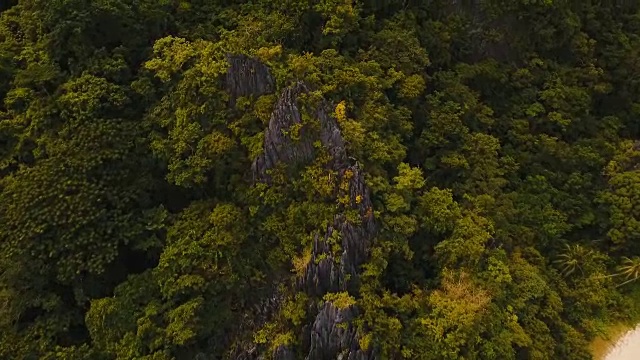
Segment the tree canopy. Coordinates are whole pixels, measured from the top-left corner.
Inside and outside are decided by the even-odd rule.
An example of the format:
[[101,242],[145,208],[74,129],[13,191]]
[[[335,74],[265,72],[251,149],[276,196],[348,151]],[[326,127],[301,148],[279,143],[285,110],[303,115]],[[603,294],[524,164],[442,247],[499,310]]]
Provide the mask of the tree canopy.
[[484,1],[416,0],[219,0],[17,0],[0,2],[0,357],[10,359],[289,359],[449,359],[591,359],[587,344],[609,324],[639,317],[633,302],[640,278],[640,2],[631,1],[488,0]]

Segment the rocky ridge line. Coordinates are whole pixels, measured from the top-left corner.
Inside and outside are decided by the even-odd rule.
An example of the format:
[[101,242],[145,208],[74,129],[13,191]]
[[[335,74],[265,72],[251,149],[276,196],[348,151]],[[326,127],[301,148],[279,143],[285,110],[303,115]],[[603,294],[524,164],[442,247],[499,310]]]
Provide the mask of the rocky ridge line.
[[[347,156],[344,141],[337,123],[330,115],[330,107],[325,100],[312,110],[312,115],[320,124],[319,133],[313,131],[303,124],[299,98],[310,91],[304,83],[299,82],[283,90],[273,110],[268,127],[265,132],[264,151],[254,162],[252,167],[255,181],[269,182],[268,170],[273,168],[279,163],[295,166],[310,162],[315,156],[314,143],[319,140],[323,147],[328,150],[331,156],[329,167],[338,174],[338,181],[348,184],[336,196],[348,195],[350,203],[345,207],[358,212],[361,221],[355,223],[349,222],[345,213],[336,213],[333,223],[327,228],[324,236],[315,236],[312,255],[303,275],[298,281],[297,287],[311,296],[320,298],[327,293],[347,291],[356,294],[359,267],[365,262],[376,228],[369,191],[364,182],[364,175],[358,164]],[[362,360],[376,358],[373,353],[359,349],[358,334],[352,321],[357,315],[357,307],[338,308],[330,302],[324,302],[319,309],[309,309],[315,316],[313,323],[304,326],[305,347],[305,359],[321,360],[326,359]],[[229,89],[232,97],[252,95],[257,96],[267,93],[273,81],[267,67],[258,61],[244,57],[233,57],[227,78],[227,84],[236,84]],[[293,351],[285,346],[279,346],[272,355],[276,360],[286,360],[298,358]],[[340,234],[342,249],[341,255],[331,252],[330,239],[336,230]],[[300,126],[299,140],[294,141],[286,133],[295,125]],[[254,359],[256,355],[245,352],[236,359]],[[250,92],[251,84],[255,85],[254,91]],[[264,309],[272,313],[276,309]]]

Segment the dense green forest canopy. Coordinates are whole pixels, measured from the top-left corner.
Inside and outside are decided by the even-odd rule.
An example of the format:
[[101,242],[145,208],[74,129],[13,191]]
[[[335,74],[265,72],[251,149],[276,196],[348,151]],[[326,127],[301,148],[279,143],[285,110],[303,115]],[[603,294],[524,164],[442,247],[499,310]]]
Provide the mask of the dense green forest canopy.
[[586,345],[609,323],[635,318],[633,296],[640,271],[640,1],[484,0],[12,0],[0,4],[0,359],[279,359],[591,359]]

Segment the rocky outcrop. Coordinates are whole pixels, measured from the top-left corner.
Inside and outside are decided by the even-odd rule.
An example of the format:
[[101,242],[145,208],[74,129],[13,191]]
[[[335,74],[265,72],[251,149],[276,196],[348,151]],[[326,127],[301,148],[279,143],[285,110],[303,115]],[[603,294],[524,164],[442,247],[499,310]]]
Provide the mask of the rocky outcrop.
[[296,360],[296,357],[293,351],[286,346],[278,346],[275,351],[273,355],[274,359],[283,360]]
[[[229,66],[224,79],[225,89],[229,95],[230,107],[233,108],[238,98],[243,97],[257,97],[275,92],[275,83],[268,67],[258,60],[244,55],[227,55]],[[277,290],[279,284],[273,284],[272,296],[256,299],[253,307],[244,314],[237,327],[236,333],[244,335],[234,340],[229,353],[229,358],[241,360],[259,359],[259,348],[253,344],[252,333],[266,323],[278,310],[282,302],[281,294]],[[281,359],[288,359],[283,354]]]
[[[359,268],[366,260],[368,248],[376,230],[372,212],[372,206],[368,190],[364,183],[364,175],[357,165],[342,166],[338,171],[340,180],[348,183],[348,196],[351,202],[349,207],[358,211],[360,221],[354,223],[348,220],[345,214],[337,214],[332,225],[327,230],[323,237],[317,236],[314,240],[312,258],[307,267],[304,275],[299,285],[312,295],[321,296],[328,292],[355,291],[354,282],[357,278]],[[330,240],[337,236],[341,241],[342,253],[337,257],[332,253]],[[337,194],[341,196],[346,194]]]
[[[283,163],[289,166],[294,166],[311,161],[315,155],[314,142],[320,140],[322,144],[329,152],[333,160],[331,166],[337,171],[346,160],[345,145],[336,121],[328,115],[328,105],[323,102],[311,111],[313,117],[321,124],[319,133],[315,132],[302,122],[302,110],[299,103],[299,97],[310,91],[304,83],[299,82],[285,89],[282,93],[276,104],[270,120],[269,125],[265,132],[264,153],[256,159],[253,165],[254,178],[268,182],[268,170],[274,167],[279,163]],[[298,133],[295,141],[289,133],[298,126]]]
[[330,359],[353,360],[367,360],[376,358],[374,354],[370,352],[361,350],[359,344],[357,331],[352,322],[356,315],[357,309],[350,307],[341,310],[329,302],[325,302],[323,306],[317,315],[310,334],[311,340],[311,345],[306,359]]
[[230,106],[234,107],[237,99],[240,97],[254,96],[255,97],[275,92],[275,83],[268,67],[257,59],[251,58],[244,55],[230,55],[226,57],[229,65],[224,81],[224,86],[230,97]]
[[[349,201],[335,216],[323,235],[316,236],[313,246],[312,257],[297,284],[298,289],[316,298],[320,298],[328,292],[345,291],[356,294],[359,267],[364,263],[376,229],[369,192],[365,184],[364,175],[358,163],[346,155],[345,143],[336,120],[331,116],[330,106],[324,100],[314,105],[302,105],[300,98],[311,91],[304,83],[297,83],[283,90],[276,103],[265,135],[263,154],[254,161],[252,168],[255,181],[270,182],[269,171],[281,163],[292,169],[315,159],[317,141],[331,156],[331,160],[327,166],[338,174],[338,182],[342,184],[336,191],[336,196],[343,197],[347,194]],[[329,302],[323,302],[318,309],[313,305],[308,309],[315,319],[304,327],[303,354],[285,346],[278,346],[271,355],[278,360],[284,360],[304,358],[316,360],[329,359],[362,360],[375,358],[372,353],[359,349],[358,333],[351,322],[358,312],[354,307],[339,309]],[[269,72],[263,65],[245,57],[230,61],[232,68],[227,75],[227,84],[231,84],[229,91],[232,99],[242,96],[264,94],[271,89]],[[233,358],[240,359],[260,359],[255,349],[246,348]],[[303,111],[315,120],[313,126],[303,121]],[[332,245],[337,238],[341,246],[338,253]],[[346,216],[347,211],[358,214],[357,218]]]
[[[253,343],[253,333],[267,323],[278,310],[283,302],[283,298],[281,293],[277,291],[278,287],[283,284],[272,284],[271,289],[271,296],[257,299],[255,305],[249,310],[244,313],[238,324],[237,333],[242,334],[240,338],[236,338],[229,352],[229,358],[237,360],[248,360],[261,359],[260,354],[261,349]],[[284,356],[284,349],[278,353]],[[281,357],[282,360],[289,359],[286,357]]]
[[[328,103],[322,102],[310,111],[319,124],[319,131],[312,130],[303,122],[298,98],[310,90],[302,83],[298,83],[284,90],[275,107],[265,134],[264,152],[253,164],[254,178],[269,182],[268,170],[282,162],[289,166],[294,166],[311,161],[315,155],[314,143],[318,140],[331,155],[332,160],[328,166],[338,173],[338,182],[345,184],[335,195],[341,197],[347,194],[350,203],[345,205],[344,211],[348,209],[357,210],[359,219],[348,219],[344,212],[337,214],[323,236],[317,235],[314,241],[311,260],[306,267],[304,275],[298,280],[298,288],[315,297],[321,297],[328,292],[348,291],[352,293],[356,293],[359,268],[367,260],[367,252],[376,231],[369,191],[365,185],[364,176],[358,164],[353,162],[347,157],[344,141],[337,123],[330,115]],[[306,359],[368,359],[371,354],[359,350],[356,332],[350,322],[354,315],[355,308],[338,309],[330,303],[323,303],[309,332],[310,337]],[[341,253],[335,254],[330,243],[340,238]],[[281,360],[285,359],[291,354],[279,348],[274,357]],[[298,132],[295,141],[288,133],[297,126]]]
[[[311,260],[299,285],[312,295],[320,296],[328,292],[343,291],[352,289],[349,285],[357,276],[358,267],[366,260],[366,253],[375,231],[370,195],[364,181],[364,176],[357,163],[352,165],[346,155],[344,141],[336,121],[329,114],[329,106],[322,101],[312,112],[320,126],[319,133],[314,133],[302,123],[302,117],[297,98],[310,90],[302,83],[298,83],[284,90],[274,109],[268,128],[265,133],[264,153],[254,161],[254,178],[268,181],[268,170],[274,167],[280,162],[293,166],[311,161],[315,154],[313,143],[318,140],[331,155],[332,160],[329,166],[338,173],[338,181],[346,183],[347,195],[342,189],[336,196],[348,195],[351,203],[346,206],[358,211],[360,218],[357,223],[350,222],[344,213],[337,214],[332,225],[328,227],[323,237],[315,236]],[[331,252],[329,241],[337,236],[341,239],[342,254],[338,256]],[[296,125],[300,126],[298,139],[294,141],[288,133]]]
[[[268,181],[268,171],[281,162],[289,166],[293,166],[310,161],[314,156],[313,139],[310,135],[307,127],[302,126],[302,114],[298,102],[299,95],[307,90],[304,84],[299,83],[284,90],[278,100],[272,113],[268,127],[265,132],[264,151],[254,162],[253,166],[254,178],[258,180]],[[298,140],[294,141],[289,133],[295,126],[300,126]]]

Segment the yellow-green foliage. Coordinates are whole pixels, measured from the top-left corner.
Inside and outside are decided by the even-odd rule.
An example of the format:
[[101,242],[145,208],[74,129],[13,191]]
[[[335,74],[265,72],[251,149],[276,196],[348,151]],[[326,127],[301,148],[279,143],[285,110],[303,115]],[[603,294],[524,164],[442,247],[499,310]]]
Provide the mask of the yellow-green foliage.
[[306,271],[307,267],[311,261],[312,257],[312,253],[310,248],[305,248],[301,255],[294,257],[292,261],[293,265],[292,271],[300,277],[304,276]]
[[345,309],[355,305],[357,303],[355,299],[350,295],[346,292],[340,292],[336,293],[327,293],[323,298],[324,301],[330,302],[339,309]]
[[274,323],[267,323],[263,328],[258,331],[254,336],[254,339],[253,339],[256,344],[266,344],[272,340],[273,338],[274,332],[276,328],[276,324]]
[[[357,329],[359,346],[382,359],[588,359],[587,342],[606,324],[635,317],[633,290],[640,276],[640,69],[639,2],[519,0],[441,1],[262,0],[258,1],[115,0],[85,1],[8,0],[0,2],[0,359],[137,359],[228,358],[241,349],[253,351],[251,356],[268,358],[281,345],[298,358],[310,353],[308,333],[324,300],[340,308],[357,307],[357,318],[336,326]],[[263,142],[282,90],[301,81],[311,90],[294,101],[302,122],[284,130],[294,143],[303,139],[313,144],[314,158],[303,164],[286,164]],[[237,74],[229,74],[229,55],[245,55],[265,63],[276,84],[270,95],[243,94],[231,108],[228,75],[256,81],[266,81],[248,64]],[[329,258],[344,269],[349,292],[323,294],[301,275]],[[345,144],[345,158],[333,159],[338,150],[327,146],[317,112],[321,109],[335,120]],[[324,240],[330,226],[339,228],[326,239],[329,250],[313,255],[314,239]],[[343,241],[352,240],[349,251],[361,264],[342,263]],[[262,154],[272,166],[262,177],[252,166]],[[356,162],[367,192],[352,190]],[[350,356],[349,349],[321,349],[325,357]]]
[[412,99],[416,98],[421,95],[424,90],[426,85],[424,79],[419,74],[414,74],[404,79],[399,92],[401,96],[405,98]]
[[301,326],[307,314],[307,308],[309,305],[309,299],[307,295],[303,293],[296,294],[294,299],[288,300],[283,306],[283,316],[288,320],[295,326]]
[[281,55],[282,55],[283,49],[282,45],[279,44],[271,47],[262,47],[255,51],[256,56],[261,60],[265,62],[269,62],[273,60],[274,60]]
[[270,349],[274,352],[278,347],[283,346],[288,346],[294,343],[295,342],[295,338],[293,332],[288,332],[284,333],[277,333],[274,337],[272,333],[271,337],[273,338]]
[[301,138],[301,131],[303,127],[303,124],[299,123],[295,123],[289,128],[288,133],[291,139],[295,141],[299,141]]
[[268,124],[272,113],[276,98],[274,95],[263,95],[258,98],[255,102],[254,107],[254,113],[257,118],[261,120],[264,125]]

